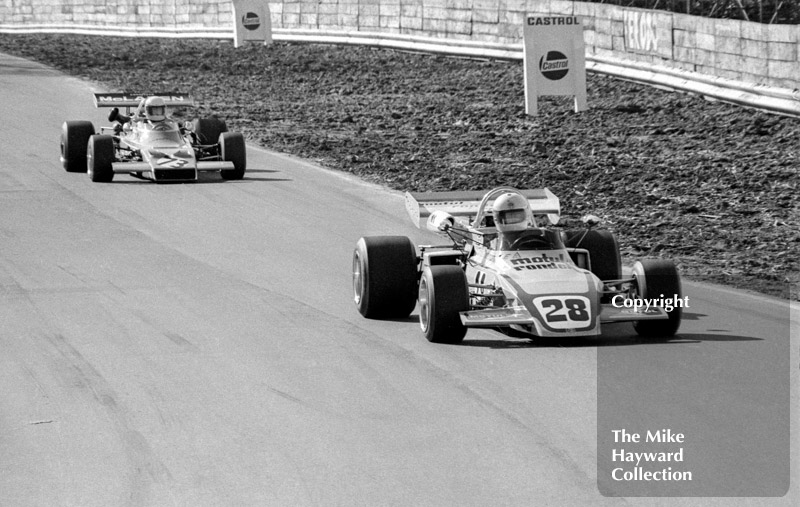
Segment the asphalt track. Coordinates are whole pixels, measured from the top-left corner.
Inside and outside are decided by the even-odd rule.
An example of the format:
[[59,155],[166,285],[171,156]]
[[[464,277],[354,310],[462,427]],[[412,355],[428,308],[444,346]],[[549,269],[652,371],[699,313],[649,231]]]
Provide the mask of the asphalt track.
[[[103,125],[105,112],[93,109],[89,85],[21,60],[0,56],[0,91],[3,99],[0,154],[0,505],[6,506],[497,505],[800,505],[797,482],[788,483],[790,441],[792,466],[797,470],[797,424],[789,431],[789,416],[797,421],[798,314],[778,300],[694,284],[685,284],[691,305],[679,337],[665,342],[638,341],[629,325],[616,325],[600,340],[537,344],[488,331],[471,330],[462,346],[435,346],[424,341],[415,320],[384,322],[361,319],[351,301],[350,263],[353,245],[362,234],[405,234],[422,243],[436,240],[409,224],[400,195],[304,162],[249,146],[249,168],[244,181],[224,182],[212,177],[190,185],[157,185],[118,175],[112,184],[92,184],[86,175],[65,173],[58,162],[58,136],[64,119],[88,119]],[[618,427],[679,429],[687,434],[685,465],[695,469],[698,489],[660,491],[661,496],[603,497],[598,488],[598,441]],[[721,468],[739,489],[702,475]],[[620,493],[602,470],[600,484],[606,494]]]

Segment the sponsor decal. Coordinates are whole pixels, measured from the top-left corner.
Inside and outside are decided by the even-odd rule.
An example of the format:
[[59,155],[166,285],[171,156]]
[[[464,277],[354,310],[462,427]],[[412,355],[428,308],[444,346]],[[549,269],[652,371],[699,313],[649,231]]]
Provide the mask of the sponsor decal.
[[539,66],[540,71],[545,78],[552,80],[559,80],[565,77],[569,71],[569,64],[567,56],[558,51],[548,51],[547,55],[540,57]]
[[251,30],[257,30],[260,26],[260,19],[258,14],[251,12],[247,12],[242,18],[242,24],[246,29]]
[[[139,101],[150,95],[120,94],[109,94],[107,95],[96,95],[98,103],[105,103]],[[157,96],[162,97],[167,101],[182,101],[189,100],[188,97],[181,95],[159,95]]]
[[437,207],[458,208],[471,209],[477,209],[479,203],[472,201],[434,201],[424,203],[425,209],[429,211],[434,210],[435,211]]
[[516,271],[543,269],[570,269],[570,267],[564,260],[563,254],[553,255],[543,253],[539,256],[523,257],[519,256],[509,259],[512,266]]
[[469,312],[467,315],[470,320],[487,320],[497,318],[502,318],[512,316],[514,315],[514,310],[504,309],[502,310],[483,310],[479,312]]
[[620,314],[627,315],[659,315],[662,313],[658,309],[652,308],[648,310],[638,309],[638,310],[631,308],[621,308],[619,311]]

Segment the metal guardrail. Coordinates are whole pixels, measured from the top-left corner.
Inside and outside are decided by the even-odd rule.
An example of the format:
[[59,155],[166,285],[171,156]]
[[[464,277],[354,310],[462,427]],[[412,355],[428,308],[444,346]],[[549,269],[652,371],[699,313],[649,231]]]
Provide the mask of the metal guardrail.
[[[791,116],[800,117],[800,90],[792,90],[742,82],[673,68],[615,58],[586,55],[587,71],[612,76],[658,87],[697,94],[717,100]],[[277,41],[358,45],[470,58],[502,60],[521,60],[523,56],[522,44],[506,44],[410,35],[351,31],[338,31],[274,28],[273,39]],[[0,24],[0,33],[70,33],[90,35],[108,35],[138,37],[206,38],[224,39],[232,38],[232,29],[227,27],[217,28],[200,27],[190,28],[165,27],[161,28],[134,28],[126,26],[65,25],[16,25]]]

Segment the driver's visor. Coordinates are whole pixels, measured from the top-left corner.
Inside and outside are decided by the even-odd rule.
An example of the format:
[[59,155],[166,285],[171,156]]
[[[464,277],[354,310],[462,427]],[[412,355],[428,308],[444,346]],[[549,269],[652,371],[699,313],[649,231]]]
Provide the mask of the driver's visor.
[[149,106],[151,107],[147,107],[147,112],[148,116],[164,116],[165,114],[165,106]]
[[526,220],[526,213],[524,209],[519,209],[515,210],[507,210],[499,211],[497,221],[498,224],[505,225],[517,224]]

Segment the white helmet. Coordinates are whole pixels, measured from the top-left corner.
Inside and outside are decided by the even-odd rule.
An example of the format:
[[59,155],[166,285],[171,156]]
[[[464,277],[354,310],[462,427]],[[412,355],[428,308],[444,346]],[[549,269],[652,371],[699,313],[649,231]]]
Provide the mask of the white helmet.
[[532,213],[527,199],[519,193],[507,192],[497,198],[493,204],[493,215],[496,229],[501,232],[506,232],[521,231],[527,229],[532,223]]
[[148,120],[157,122],[162,121],[166,118],[166,104],[164,98],[155,96],[157,97],[148,97],[145,102],[145,115]]

